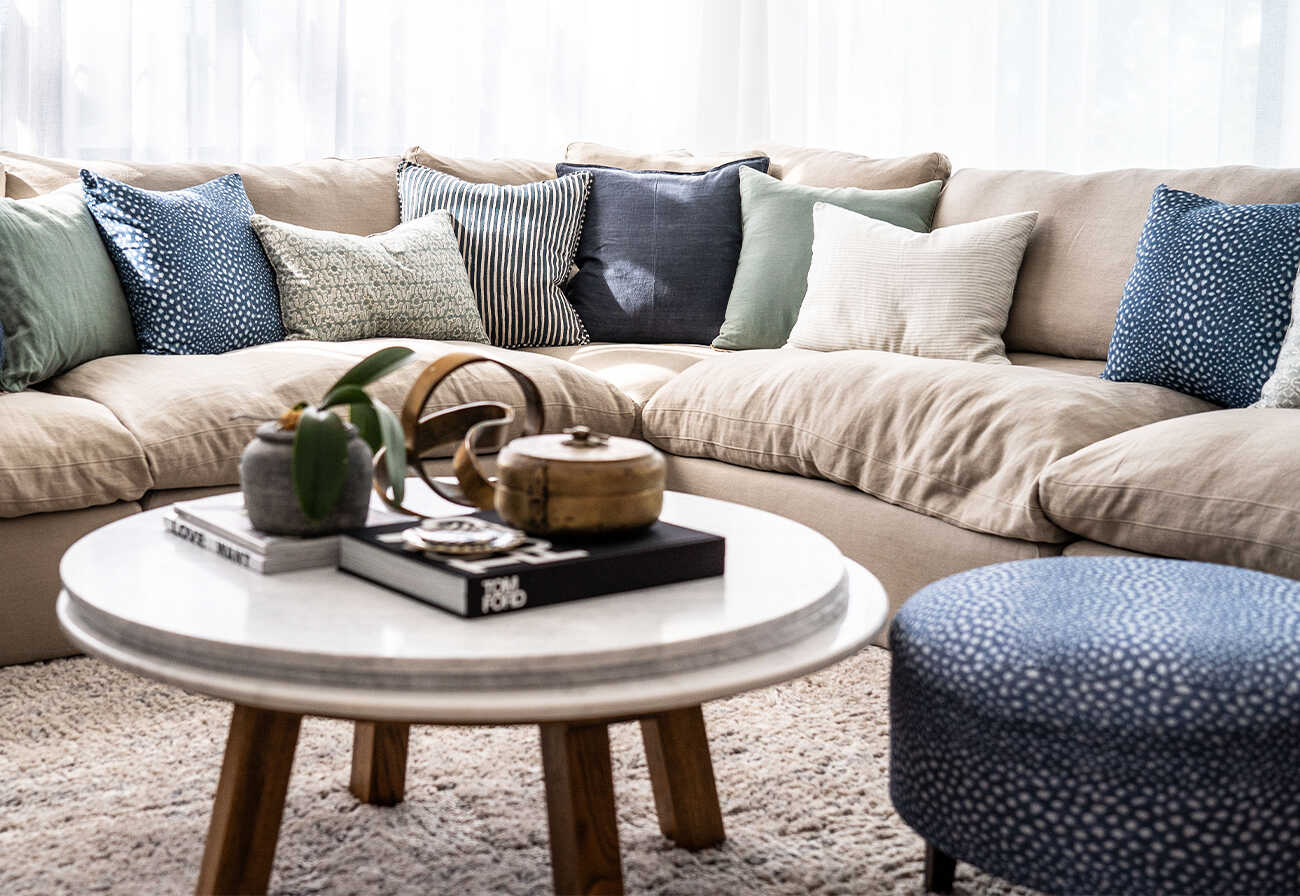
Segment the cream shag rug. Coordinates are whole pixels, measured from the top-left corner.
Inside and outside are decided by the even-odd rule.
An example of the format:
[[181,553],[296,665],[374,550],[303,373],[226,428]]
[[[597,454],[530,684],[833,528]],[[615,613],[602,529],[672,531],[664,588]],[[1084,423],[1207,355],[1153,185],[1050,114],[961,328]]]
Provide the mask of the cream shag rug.
[[[638,728],[624,723],[611,729],[625,883],[629,893],[690,894],[785,893],[920,893],[923,843],[893,812],[888,796],[888,653],[871,647],[851,659],[811,677],[704,707],[728,838],[722,847],[693,853],[671,848],[658,831]],[[127,674],[90,658],[0,669],[0,893],[21,894],[112,892],[150,894],[193,892],[231,707]],[[272,890],[285,893],[548,893],[551,887],[545,811],[536,728],[413,728],[405,803],[391,809],[358,804],[347,790],[352,729],[347,723],[308,717],[302,726],[272,878]],[[1011,894],[1023,891],[960,865],[957,893]]]

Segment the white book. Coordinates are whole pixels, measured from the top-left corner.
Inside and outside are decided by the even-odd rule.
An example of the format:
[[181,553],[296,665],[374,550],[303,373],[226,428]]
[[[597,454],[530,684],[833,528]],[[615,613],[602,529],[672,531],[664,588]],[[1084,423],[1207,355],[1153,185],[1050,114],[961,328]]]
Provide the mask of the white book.
[[164,527],[167,532],[180,538],[196,547],[210,551],[236,564],[260,573],[267,574],[285,570],[267,569],[265,556],[250,551],[207,530],[203,527],[183,519],[173,511],[169,510],[163,516]]
[[[338,535],[332,535],[307,538],[270,535],[254,528],[248,518],[241,493],[235,492],[174,504],[164,516],[164,526],[167,531],[200,547],[210,550],[239,565],[267,574],[336,565],[338,560]],[[411,520],[405,516],[371,506],[368,525],[378,525]]]

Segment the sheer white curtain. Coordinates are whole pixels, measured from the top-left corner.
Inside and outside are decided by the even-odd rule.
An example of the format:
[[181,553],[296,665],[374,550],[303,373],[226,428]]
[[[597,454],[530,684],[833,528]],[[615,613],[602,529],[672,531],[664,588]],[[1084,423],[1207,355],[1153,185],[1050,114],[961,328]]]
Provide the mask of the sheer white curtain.
[[932,150],[947,152],[957,166],[1030,167],[1084,170],[1137,165],[1300,164],[1300,0],[807,0],[666,0],[658,3],[579,0],[0,0],[0,144],[9,149],[72,157],[284,161],[331,154],[388,153],[418,142],[440,153],[556,157],[573,138],[644,148],[738,149],[764,138],[885,155]]

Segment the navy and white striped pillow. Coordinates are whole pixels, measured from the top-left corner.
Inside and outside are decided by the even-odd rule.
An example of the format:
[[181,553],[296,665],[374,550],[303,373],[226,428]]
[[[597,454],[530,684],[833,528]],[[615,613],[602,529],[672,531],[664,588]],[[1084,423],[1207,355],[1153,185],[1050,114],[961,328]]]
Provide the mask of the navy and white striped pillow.
[[470,183],[449,175],[405,161],[398,168],[398,193],[403,223],[442,208],[450,212],[482,320],[491,343],[508,348],[584,344],[589,341],[588,332],[561,287],[569,279],[581,231],[591,175],[583,173],[515,186]]

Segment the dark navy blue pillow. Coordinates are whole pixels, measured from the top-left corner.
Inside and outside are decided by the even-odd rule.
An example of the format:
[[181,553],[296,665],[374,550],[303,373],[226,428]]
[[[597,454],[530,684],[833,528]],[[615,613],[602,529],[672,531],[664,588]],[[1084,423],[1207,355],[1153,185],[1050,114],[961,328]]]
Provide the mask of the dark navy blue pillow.
[[275,276],[249,220],[254,211],[237,172],[188,189],[166,192],[145,190],[81,170],[85,198],[113,262],[127,300],[140,351],[155,354],[211,354],[284,339]]
[[591,165],[557,164],[557,175],[586,171],[593,176],[576,262],[579,270],[566,291],[593,341],[661,343],[672,342],[708,344],[719,334],[739,258],[742,234],[739,168],[748,166],[765,173],[770,162],[765,156],[738,161],[701,173],[634,171]]
[[1233,205],[1161,185],[1155,190],[1137,250],[1137,259],[1125,288],[1102,377],[1107,380],[1156,384],[1230,407],[1245,407],[1255,402],[1273,370],[1291,317],[1291,295],[1300,262],[1300,204]]

